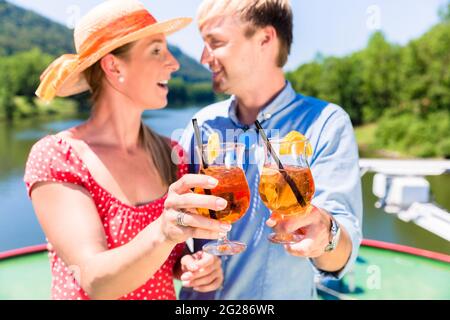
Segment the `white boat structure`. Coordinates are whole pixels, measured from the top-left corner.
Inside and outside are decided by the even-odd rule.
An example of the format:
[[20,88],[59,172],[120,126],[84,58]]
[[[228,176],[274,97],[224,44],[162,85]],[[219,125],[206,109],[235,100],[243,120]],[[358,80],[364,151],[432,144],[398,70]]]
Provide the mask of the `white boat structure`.
[[450,173],[450,160],[398,160],[376,159],[360,159],[361,176],[368,172],[375,172],[372,189],[374,195],[379,198],[375,206],[379,208],[383,208],[385,212],[397,215],[398,218],[406,222],[412,222],[425,229],[449,241],[450,241],[450,213],[432,202],[429,182],[425,178],[425,176],[430,176],[446,174]]

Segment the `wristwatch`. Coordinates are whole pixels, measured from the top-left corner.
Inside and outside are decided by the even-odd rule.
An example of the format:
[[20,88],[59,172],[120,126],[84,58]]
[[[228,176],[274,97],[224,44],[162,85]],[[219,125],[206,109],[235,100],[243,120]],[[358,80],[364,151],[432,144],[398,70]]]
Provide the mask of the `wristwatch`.
[[330,227],[331,239],[327,246],[325,248],[325,252],[330,252],[334,250],[337,247],[340,236],[340,230],[341,232],[339,225],[336,221],[332,215],[331,217],[331,225]]

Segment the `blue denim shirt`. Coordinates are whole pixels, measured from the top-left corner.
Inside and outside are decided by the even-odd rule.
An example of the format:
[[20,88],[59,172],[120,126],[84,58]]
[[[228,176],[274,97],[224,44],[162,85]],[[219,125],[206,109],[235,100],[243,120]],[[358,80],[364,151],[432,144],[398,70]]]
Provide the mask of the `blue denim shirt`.
[[[257,145],[257,136],[255,126],[247,126],[240,123],[236,114],[236,100],[234,96],[228,100],[214,104],[202,109],[195,115],[201,128],[203,143],[207,142],[209,134],[217,131],[227,142],[235,140],[246,143],[247,149],[244,167],[251,193],[251,200],[249,210],[232,228],[228,239],[243,241],[248,247],[243,253],[223,258],[224,281],[222,289],[208,293],[199,293],[184,287],[179,295],[181,299],[310,299],[316,298],[314,278],[317,274],[323,277],[341,278],[355,262],[362,237],[362,198],[358,159],[358,151],[351,122],[346,112],[339,106],[313,98],[296,94],[288,81],[285,87],[257,116],[268,137],[278,134],[282,137],[292,130],[298,131],[306,136],[312,144],[313,152],[310,163],[316,189],[312,204],[330,212],[351,237],[352,245],[352,254],[345,267],[337,273],[329,273],[316,269],[311,259],[295,257],[287,253],[282,245],[273,244],[266,239],[272,230],[264,224],[271,214],[261,200],[258,191],[259,175],[261,163]],[[194,131],[189,123],[180,140],[181,144],[190,155],[192,164],[198,163],[194,149]],[[199,250],[205,241],[195,240],[195,251]],[[192,173],[198,169],[191,165]]]

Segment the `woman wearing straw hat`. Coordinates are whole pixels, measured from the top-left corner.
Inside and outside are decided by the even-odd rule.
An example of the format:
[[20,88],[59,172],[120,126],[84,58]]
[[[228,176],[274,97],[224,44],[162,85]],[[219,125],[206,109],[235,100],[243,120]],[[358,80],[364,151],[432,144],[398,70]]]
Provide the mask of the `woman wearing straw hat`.
[[165,36],[182,28],[191,21],[187,18],[180,18],[158,23],[142,4],[134,0],[108,0],[92,9],[79,23],[74,33],[77,54],[63,55],[52,63],[43,74],[36,95],[48,102],[56,96],[69,96],[88,90],[92,92],[93,106],[91,117],[80,126],[43,138],[34,145],[29,155],[24,179],[36,213],[49,242],[52,273],[52,299],[176,299],[172,278],[188,270],[190,282],[184,284],[200,291],[216,290],[221,284],[223,279],[220,261],[212,256],[197,256],[184,259],[179,263],[185,240],[191,237],[214,239],[230,229],[229,225],[188,213],[190,209],[198,207],[220,210],[226,206],[225,200],[211,196],[195,195],[189,191],[192,187],[213,188],[218,181],[207,176],[188,175],[181,148],[173,142],[156,134],[142,123],[141,115],[144,110],[163,108],[167,103],[167,82],[180,65],[167,49]]

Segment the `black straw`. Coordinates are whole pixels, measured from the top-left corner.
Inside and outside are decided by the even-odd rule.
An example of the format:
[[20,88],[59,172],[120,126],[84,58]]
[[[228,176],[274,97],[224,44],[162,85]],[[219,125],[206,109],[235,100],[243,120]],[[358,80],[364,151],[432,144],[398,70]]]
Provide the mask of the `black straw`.
[[[200,152],[201,156],[203,169],[207,169],[208,165],[204,156],[203,148],[203,144],[200,133],[197,120],[195,117],[193,120],[192,118],[192,123],[194,128],[195,136]],[[210,218],[218,220],[214,210],[212,210],[208,209],[210,217]],[[211,191],[208,189],[204,189],[205,194],[207,195],[211,195]],[[200,170],[200,173],[204,174],[203,170]]]
[[284,168],[284,167],[272,147],[269,140],[266,135],[259,121],[257,120],[256,119],[255,124],[257,128],[258,133],[260,134],[263,139],[265,143],[267,148],[275,161],[280,171],[280,172],[288,184],[293,192],[298,202],[302,207],[306,206],[306,203],[303,197],[292,179],[288,174]]
[[197,119],[195,118],[191,120],[194,128],[195,136],[200,152],[201,155],[203,168],[206,169],[208,168],[208,165],[206,160],[204,156],[203,147],[203,143],[201,138],[200,131],[198,125]]

